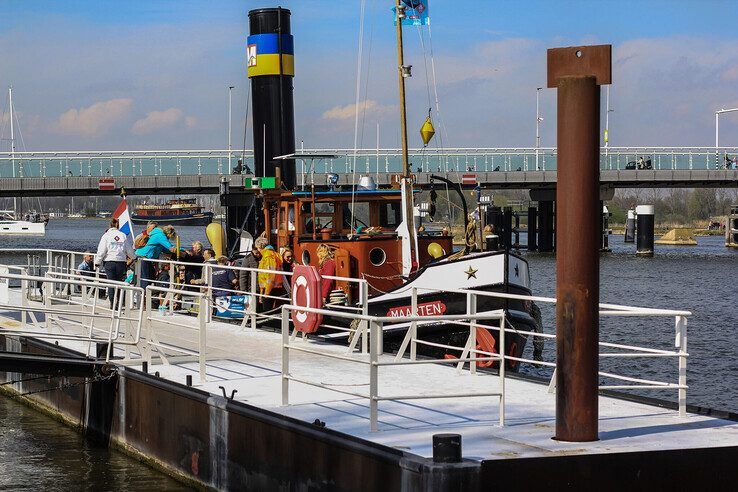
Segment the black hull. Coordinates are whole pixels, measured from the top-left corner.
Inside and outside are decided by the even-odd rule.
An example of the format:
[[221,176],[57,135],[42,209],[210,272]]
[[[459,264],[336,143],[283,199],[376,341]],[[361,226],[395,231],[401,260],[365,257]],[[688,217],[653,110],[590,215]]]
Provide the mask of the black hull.
[[[522,331],[539,332],[540,328],[534,317],[532,302],[513,299],[505,299],[486,296],[477,296],[477,313],[503,309],[506,313],[506,327]],[[418,314],[423,316],[461,314],[466,313],[466,294],[450,292],[437,292],[418,296],[418,306],[425,306]],[[418,328],[418,338],[426,341],[459,347],[465,346],[469,333],[468,326],[444,323],[433,324]],[[376,316],[398,316],[398,323],[403,315],[408,315],[407,309],[410,305],[410,296],[383,302],[370,302],[369,314]],[[528,335],[505,331],[505,355],[521,358],[527,342]],[[406,325],[394,329],[387,327],[384,333],[384,352],[397,352],[407,332]],[[461,352],[419,344],[417,348],[419,354],[435,358],[450,356],[458,357]],[[514,294],[530,296],[531,292],[527,289],[499,284],[487,286],[477,289],[488,292],[508,292]],[[335,333],[328,330],[319,330],[318,335],[325,335],[333,341],[346,340],[346,336],[336,340]],[[495,340],[495,351],[499,351],[499,330],[487,328]],[[495,320],[480,320],[478,325],[495,326],[499,323]],[[520,365],[514,361],[508,361],[506,368],[515,371]],[[345,324],[340,318],[334,318],[327,322],[331,324]]]

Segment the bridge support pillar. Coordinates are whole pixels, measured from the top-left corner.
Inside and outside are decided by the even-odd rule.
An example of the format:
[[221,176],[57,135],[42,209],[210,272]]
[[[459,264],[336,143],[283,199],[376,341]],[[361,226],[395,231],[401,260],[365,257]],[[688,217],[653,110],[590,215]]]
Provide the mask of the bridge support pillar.
[[528,219],[527,236],[527,245],[528,251],[538,251],[537,236],[537,211],[536,207],[529,207],[528,212],[527,221]]
[[538,236],[538,250],[541,252],[552,252],[555,250],[554,223],[554,200],[545,200],[539,202],[538,213],[539,213]]
[[513,218],[512,207],[506,207],[503,209],[502,220],[502,229],[501,233],[502,243],[502,248],[506,250],[510,249],[512,246],[512,228],[513,230],[512,223]]

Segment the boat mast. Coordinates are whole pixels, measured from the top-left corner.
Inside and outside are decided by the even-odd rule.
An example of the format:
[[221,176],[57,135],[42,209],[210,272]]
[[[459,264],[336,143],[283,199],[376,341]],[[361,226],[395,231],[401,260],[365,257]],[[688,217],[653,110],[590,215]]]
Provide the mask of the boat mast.
[[[15,150],[14,127],[13,100],[12,102],[12,86],[8,86],[8,91],[9,105],[10,127],[11,158],[12,168],[12,174],[14,178],[16,177],[15,162]],[[16,219],[20,218],[20,214],[18,211],[17,201],[17,197],[13,197],[14,208],[14,212],[16,215]],[[21,208],[22,206],[22,200],[21,202]]]
[[413,193],[410,166],[408,156],[407,123],[406,112],[405,87],[404,79],[410,76],[410,67],[404,66],[404,61],[402,27],[402,22],[405,17],[405,8],[400,0],[395,0],[395,15],[397,42],[398,77],[399,89],[402,146],[402,174],[401,183],[403,221],[397,231],[402,240],[402,274],[408,276],[418,265],[418,257],[417,238],[414,221]]
[[405,7],[401,4],[401,0],[396,0],[396,25],[397,47],[398,71],[399,92],[401,125],[402,157],[403,178],[410,178],[410,171],[408,155],[407,129],[406,112],[405,87],[406,68],[404,66],[402,20],[405,16]]

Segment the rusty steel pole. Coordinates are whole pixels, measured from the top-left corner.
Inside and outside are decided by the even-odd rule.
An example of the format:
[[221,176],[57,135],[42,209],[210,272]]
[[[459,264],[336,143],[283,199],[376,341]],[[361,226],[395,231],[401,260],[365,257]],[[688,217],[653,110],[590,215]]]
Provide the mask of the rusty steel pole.
[[593,441],[598,439],[598,401],[599,281],[600,218],[599,187],[600,85],[611,83],[611,46],[606,45],[548,49],[548,86],[557,88],[557,181],[556,204],[557,254],[557,300],[556,439],[564,441]]

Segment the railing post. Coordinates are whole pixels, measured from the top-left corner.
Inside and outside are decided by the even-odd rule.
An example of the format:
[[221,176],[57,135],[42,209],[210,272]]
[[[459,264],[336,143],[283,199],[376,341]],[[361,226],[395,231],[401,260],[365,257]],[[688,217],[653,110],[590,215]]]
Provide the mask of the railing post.
[[370,321],[370,328],[371,333],[370,342],[370,373],[369,382],[370,416],[370,431],[375,433],[378,429],[378,356],[380,352],[379,346],[379,342],[382,332],[382,324],[375,321]]
[[[29,285],[28,280],[24,278],[21,281],[21,306],[24,308],[28,307],[28,303]],[[24,331],[26,329],[27,319],[27,313],[24,309],[21,312],[21,326]],[[20,269],[21,275],[25,276],[29,275],[26,269]],[[9,285],[11,279],[7,279],[8,285]]]
[[[368,304],[368,282],[364,279],[359,285],[360,291],[360,295],[362,306],[362,314],[367,317],[369,313]],[[368,335],[369,337],[368,321],[362,319],[363,328],[361,336],[361,353],[365,355],[368,351]]]
[[141,358],[146,360],[150,365],[151,361],[151,357],[152,329],[151,313],[152,309],[152,298],[151,290],[147,287],[142,294],[143,298],[141,300],[145,308],[145,315],[146,321],[145,325],[146,329],[146,338],[147,342],[146,347],[146,356]]
[[501,396],[500,396],[499,419],[500,426],[504,426],[505,422],[505,373],[506,369],[505,364],[505,357],[506,353],[505,346],[505,335],[506,327],[505,316],[504,312],[500,316],[500,329],[499,336],[500,344],[499,353],[501,357],[499,369],[500,390]]
[[677,316],[675,320],[676,328],[676,347],[678,347],[680,355],[678,364],[679,370],[679,378],[678,383],[680,387],[678,391],[678,397],[679,413],[680,417],[686,417],[687,381],[687,376],[686,372],[687,368],[687,319],[683,316]]
[[[477,354],[476,352],[476,329],[473,318],[477,312],[477,296],[473,293],[467,293],[467,304],[466,313],[469,317],[469,358],[475,358]],[[469,366],[470,374],[476,374],[476,361],[470,361]]]
[[[49,311],[52,306],[51,298],[54,284],[51,284],[51,289],[49,289],[49,282],[46,281],[42,283],[42,293],[44,300],[44,305],[47,311],[45,314],[45,325],[47,332],[51,333],[51,319],[52,315]],[[51,280],[47,273],[44,278]]]
[[249,277],[250,289],[250,293],[252,300],[252,305],[250,317],[250,324],[253,331],[256,331],[257,327],[257,316],[256,316],[258,304],[259,299],[257,295],[258,293],[258,272],[254,271],[251,271]]
[[289,313],[286,306],[282,306],[281,315],[282,347],[282,373],[281,377],[282,395],[282,406],[286,406],[289,405],[289,329]]
[[[206,287],[205,292],[209,299],[212,299],[212,268],[210,263],[206,263],[204,268],[206,283]],[[207,322],[212,322],[212,309],[209,309],[207,315]]]
[[[410,349],[410,358],[412,361],[416,361],[417,351],[417,346],[416,342],[417,336],[417,321],[412,321],[410,329],[411,330]],[[413,287],[411,291],[411,316],[418,316],[417,288]]]
[[199,322],[199,367],[200,383],[206,383],[206,354],[207,350],[206,327],[207,326],[206,319],[206,315],[208,302],[206,296],[201,296],[199,299],[199,314],[198,318]]
[[[169,286],[168,286],[170,290],[174,290],[175,265],[173,261],[170,260],[169,265],[170,269],[169,274]],[[165,298],[169,297],[169,304],[168,309],[171,315],[175,314],[174,313],[174,304],[175,296],[173,292],[168,292]]]

